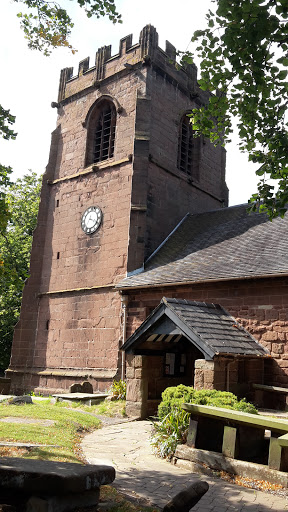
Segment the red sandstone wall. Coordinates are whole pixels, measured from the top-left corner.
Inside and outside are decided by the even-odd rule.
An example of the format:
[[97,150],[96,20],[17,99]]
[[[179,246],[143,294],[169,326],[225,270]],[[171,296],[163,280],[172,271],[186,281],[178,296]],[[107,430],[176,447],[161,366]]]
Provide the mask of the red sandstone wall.
[[160,301],[163,296],[185,299],[219,303],[245,327],[260,343],[271,351],[271,360],[267,362],[265,372],[265,384],[288,386],[288,278],[272,278],[266,279],[235,281],[182,286],[174,287],[152,288],[145,290],[129,291],[128,316],[128,327],[127,338],[135,331],[151,311]]
[[[60,387],[67,389],[71,379],[85,377],[87,371],[98,387],[115,376],[118,364],[118,350],[121,334],[119,294],[111,289],[128,270],[135,270],[143,264],[145,256],[154,249],[188,211],[200,211],[222,206],[220,201],[195,189],[185,177],[177,177],[148,162],[150,153],[175,170],[178,150],[178,127],[182,111],[193,105],[188,97],[196,90],[196,67],[190,67],[187,73],[179,72],[164,52],[157,47],[157,31],[149,26],[142,30],[139,44],[133,46],[130,36],[120,41],[119,55],[112,57],[107,49],[100,49],[96,56],[96,65],[89,70],[88,60],[80,62],[78,77],[72,78],[69,69],[63,70],[60,81],[57,128],[53,135],[49,163],[44,177],[38,227],[34,237],[31,261],[31,275],[25,287],[20,320],[16,327],[10,368],[14,380],[13,389],[35,387],[53,389]],[[112,162],[102,162],[94,169],[85,167],[88,114],[95,101],[103,95],[112,96],[117,112],[115,150]],[[225,188],[222,155],[211,146],[203,158],[202,186],[217,196]],[[81,217],[86,208],[97,204],[103,211],[103,223],[99,230],[91,236],[85,235],[80,227]],[[213,159],[215,172],[210,170]],[[173,49],[169,43],[167,49],[173,53]]]
[[[127,157],[133,152],[136,98],[137,87],[142,88],[143,78],[132,74],[129,78],[114,80],[102,86],[101,91],[95,89],[58,108],[58,126],[55,132],[48,169],[45,175],[39,217],[40,222],[34,236],[31,264],[31,275],[25,287],[21,316],[15,332],[10,370],[13,390],[30,390],[36,386],[39,390],[46,387],[46,391],[65,389],[74,381],[90,376],[95,389],[106,389],[118,370],[118,357],[119,341],[122,335],[120,321],[121,307],[119,293],[112,290],[115,283],[125,275],[127,264],[127,253],[130,217],[132,164]],[[112,162],[116,162],[124,158],[128,162],[96,170],[83,176],[69,177],[82,171],[84,166],[87,133],[82,124],[95,100],[103,94],[115,95],[123,110],[117,116],[115,152]],[[81,216],[90,205],[99,205],[103,213],[103,221],[99,231],[88,237],[81,229]]]

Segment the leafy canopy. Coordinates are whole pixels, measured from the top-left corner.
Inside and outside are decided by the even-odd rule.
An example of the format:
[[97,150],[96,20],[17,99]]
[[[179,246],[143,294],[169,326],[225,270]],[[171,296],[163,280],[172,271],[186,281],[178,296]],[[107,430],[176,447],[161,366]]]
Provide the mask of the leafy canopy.
[[12,341],[14,327],[19,317],[23,286],[28,275],[33,232],[36,226],[41,184],[41,179],[34,173],[30,172],[12,184],[8,182],[4,188],[6,202],[10,212],[9,220],[7,227],[0,228],[0,258],[1,262],[0,269],[0,368],[5,368],[9,365],[10,352]]
[[[260,178],[257,192],[251,197],[252,209],[266,211],[271,218],[284,215],[288,201],[288,137],[286,112],[288,87],[287,73],[288,69],[288,0],[213,0],[217,7],[214,12],[210,10],[207,15],[208,28],[195,32],[192,41],[197,43],[196,51],[201,60],[201,78],[199,82],[201,88],[212,93],[208,104],[192,111],[192,120],[194,129],[201,132],[215,144],[223,144],[229,140],[232,129],[231,118],[236,115],[241,150],[248,153],[250,161],[260,165],[256,173]],[[189,51],[182,56],[184,62],[193,62],[193,56]]]
[[[28,41],[28,48],[39,50],[48,56],[54,48],[61,47],[68,47],[74,54],[75,51],[69,41],[71,30],[74,25],[71,18],[66,9],[63,8],[60,2],[43,0],[12,0],[15,2],[21,4],[29,8],[29,12],[19,12],[17,16],[21,19],[21,26],[24,31],[25,37]],[[106,15],[113,23],[121,22],[121,16],[116,10],[114,0],[75,0],[80,7],[83,8],[88,18],[95,16],[99,18]]]

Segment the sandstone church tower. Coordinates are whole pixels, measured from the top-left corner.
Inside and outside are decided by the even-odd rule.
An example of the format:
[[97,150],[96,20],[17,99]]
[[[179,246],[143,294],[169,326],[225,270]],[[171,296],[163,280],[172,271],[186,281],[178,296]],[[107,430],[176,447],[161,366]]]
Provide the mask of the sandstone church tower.
[[68,389],[71,383],[88,379],[93,385],[94,391],[107,389],[114,378],[120,376],[119,348],[123,340],[121,298],[114,286],[128,273],[135,272],[188,212],[201,212],[226,206],[228,193],[225,183],[225,150],[216,148],[203,138],[193,139],[186,113],[207,101],[207,95],[197,87],[196,66],[178,69],[175,61],[176,49],[167,41],[165,52],[158,47],[158,36],[154,27],[148,25],[141,31],[139,43],[133,44],[130,35],[121,40],[118,54],[111,57],[111,46],[105,46],[97,50],[95,64],[90,68],[88,58],[80,62],[77,77],[70,67],[61,71],[58,102],[51,105],[58,109],[57,129],[53,132],[49,161],[43,181],[38,223],[34,235],[29,278],[24,289],[20,320],[16,326],[10,367],[7,374],[12,380],[12,391],[36,390],[54,392]]

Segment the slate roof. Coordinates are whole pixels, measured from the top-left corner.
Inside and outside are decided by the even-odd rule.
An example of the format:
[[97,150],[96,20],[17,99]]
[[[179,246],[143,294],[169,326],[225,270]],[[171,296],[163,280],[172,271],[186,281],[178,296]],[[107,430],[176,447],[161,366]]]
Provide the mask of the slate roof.
[[283,219],[277,218],[270,222],[266,214],[252,213],[247,213],[247,205],[240,205],[197,214],[188,214],[178,226],[146,262],[142,272],[124,279],[117,286],[118,288],[139,287],[184,282],[197,282],[281,275],[288,275],[288,215]]
[[[206,359],[212,359],[216,355],[223,354],[235,355],[264,356],[270,353],[257,342],[255,338],[247,331],[223,308],[217,304],[168,298],[163,297],[160,303],[157,307],[125,343],[122,349],[128,352],[134,352],[141,343],[155,332],[159,326],[159,322],[163,321],[168,317],[186,338],[192,342],[203,354]],[[157,340],[156,338],[155,350],[157,346]]]

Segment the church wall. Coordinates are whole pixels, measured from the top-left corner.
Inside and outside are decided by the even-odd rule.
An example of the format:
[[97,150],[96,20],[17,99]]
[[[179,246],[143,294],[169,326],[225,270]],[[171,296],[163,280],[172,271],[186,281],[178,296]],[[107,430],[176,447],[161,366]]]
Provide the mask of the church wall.
[[[169,234],[185,215],[189,212],[193,213],[216,209],[227,205],[228,192],[225,182],[225,150],[219,147],[215,148],[209,141],[201,139],[194,142],[197,148],[199,143],[199,180],[177,169],[180,122],[184,114],[207,100],[206,94],[198,89],[196,77],[196,70],[190,69],[187,76],[178,71],[179,84],[173,78],[173,66],[166,65],[167,74],[160,72],[158,66],[147,66],[147,89],[145,97],[137,97],[136,136],[142,137],[141,147],[142,165],[139,171],[134,163],[134,173],[141,172],[141,180],[134,179],[133,191],[139,203],[147,208],[147,213],[146,217],[142,215],[142,230],[145,240],[144,257],[149,256]],[[197,100],[191,99],[194,92]],[[140,190],[137,195],[137,186]]]
[[[77,76],[73,77],[73,69],[67,68],[61,71],[58,100],[51,105],[58,110],[57,129],[53,132],[49,162],[43,180],[42,195],[37,228],[34,235],[31,261],[31,274],[25,286],[20,319],[15,330],[11,363],[7,373],[12,379],[12,391],[30,390],[34,388],[48,392],[60,388],[67,390],[73,379],[80,380],[90,375],[95,389],[103,389],[119,372],[119,341],[122,336],[120,296],[113,288],[125,275],[126,271],[133,271],[143,265],[145,257],[155,249],[188,211],[201,211],[222,206],[227,199],[221,150],[203,145],[201,150],[202,182],[197,188],[177,172],[178,135],[180,118],[195,103],[191,98],[200,94],[197,84],[195,65],[179,71],[173,62],[175,51],[170,43],[166,42],[166,53],[158,47],[158,36],[154,27],[148,26],[141,31],[139,43],[132,45],[132,37],[128,36],[120,41],[119,53],[111,57],[111,47],[100,48],[96,54],[95,65],[89,69],[89,58],[80,62]],[[96,100],[104,97],[112,102],[116,112],[116,131],[113,157],[89,165],[86,157],[87,135],[91,141],[97,131],[89,132],[90,115]],[[81,230],[81,219],[84,212],[90,206],[99,206],[103,214],[102,224],[94,234],[88,235]],[[206,93],[201,93],[200,103],[208,98]],[[210,166],[213,159],[215,174]]]
[[[132,161],[130,156],[133,151],[137,89],[145,88],[142,75],[128,74],[125,69],[125,76],[103,84],[100,90],[94,88],[87,93],[79,88],[74,99],[58,106],[58,125],[53,134],[49,164],[43,178],[42,199],[39,212],[38,225],[34,236],[31,263],[31,274],[25,286],[20,320],[15,330],[11,362],[7,374],[12,380],[12,391],[20,392],[34,389],[47,392],[58,390],[67,390],[75,380],[83,380],[89,375],[95,391],[107,389],[118,371],[119,343],[121,336],[120,314],[121,306],[118,292],[112,291],[114,284],[125,276],[127,265],[127,254],[131,205]],[[102,95],[116,96],[120,106],[116,124],[115,150],[111,166],[104,161],[93,168],[85,168],[87,129],[83,124],[92,105]],[[103,214],[102,224],[96,233],[90,236],[81,231],[81,218],[85,210],[92,205],[100,206]]]
[[[265,347],[271,352],[271,358],[265,361],[264,384],[288,387],[288,279],[279,277],[263,279],[218,282],[157,288],[152,288],[124,291],[129,295],[128,312],[127,339],[135,331],[158,304],[163,296],[182,299],[219,303],[233,316]],[[246,369],[249,375],[250,382],[261,383],[259,380],[262,370],[256,362],[251,360]]]

